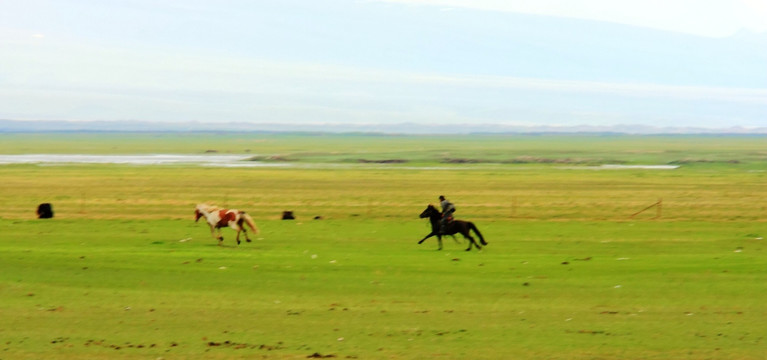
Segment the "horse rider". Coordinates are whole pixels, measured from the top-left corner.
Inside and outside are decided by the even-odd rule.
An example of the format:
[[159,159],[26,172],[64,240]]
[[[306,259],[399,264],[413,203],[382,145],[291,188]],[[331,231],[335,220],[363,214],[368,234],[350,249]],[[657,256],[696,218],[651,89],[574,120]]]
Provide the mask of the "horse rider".
[[440,233],[444,234],[446,231],[447,224],[453,220],[453,216],[452,215],[456,210],[455,206],[448,200],[442,195],[439,196],[440,203],[442,210],[440,224]]

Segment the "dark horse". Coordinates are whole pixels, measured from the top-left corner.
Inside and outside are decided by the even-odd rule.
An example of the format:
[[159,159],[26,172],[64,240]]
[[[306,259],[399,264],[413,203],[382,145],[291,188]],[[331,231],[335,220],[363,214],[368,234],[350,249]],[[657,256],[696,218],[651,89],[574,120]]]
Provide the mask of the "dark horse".
[[448,223],[444,233],[440,233],[440,227],[441,213],[434,205],[430,205],[420,214],[420,218],[429,218],[432,228],[432,232],[418,242],[420,244],[429,237],[433,236],[437,236],[440,251],[442,248],[442,242],[441,237],[444,235],[453,235],[457,233],[461,234],[470,241],[469,246],[465,251],[470,251],[473,244],[477,249],[481,249],[480,245],[475,240],[470,234],[470,230],[473,230],[479,238],[482,245],[488,245],[476,226],[471,222],[459,220],[454,220]]

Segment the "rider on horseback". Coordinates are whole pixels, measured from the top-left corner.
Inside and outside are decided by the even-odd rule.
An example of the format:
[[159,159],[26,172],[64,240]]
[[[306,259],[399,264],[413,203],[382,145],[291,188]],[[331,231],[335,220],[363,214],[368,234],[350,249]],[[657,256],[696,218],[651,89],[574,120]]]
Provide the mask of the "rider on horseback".
[[447,224],[454,220],[452,215],[456,210],[455,206],[442,195],[439,196],[440,203],[442,210],[440,224],[440,233],[445,235]]

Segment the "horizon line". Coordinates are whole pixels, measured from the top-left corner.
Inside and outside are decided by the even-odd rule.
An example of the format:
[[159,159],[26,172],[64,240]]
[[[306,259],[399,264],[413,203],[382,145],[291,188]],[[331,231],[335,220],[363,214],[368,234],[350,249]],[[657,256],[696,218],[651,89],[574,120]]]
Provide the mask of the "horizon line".
[[[191,132],[238,132],[338,134],[361,133],[365,134],[438,135],[461,134],[509,134],[610,134],[643,135],[692,135],[696,134],[709,135],[767,135],[767,126],[747,126],[737,125],[716,127],[694,126],[664,126],[633,124],[584,124],[572,125],[532,124],[472,123],[451,124],[403,122],[393,123],[354,123],[336,122],[306,123],[292,122],[244,122],[240,121],[220,122],[187,121],[183,122],[168,122],[136,120],[19,120],[0,119],[0,133],[74,133],[79,132],[110,133]],[[106,125],[119,125],[111,129]],[[47,129],[38,125],[46,125]]]

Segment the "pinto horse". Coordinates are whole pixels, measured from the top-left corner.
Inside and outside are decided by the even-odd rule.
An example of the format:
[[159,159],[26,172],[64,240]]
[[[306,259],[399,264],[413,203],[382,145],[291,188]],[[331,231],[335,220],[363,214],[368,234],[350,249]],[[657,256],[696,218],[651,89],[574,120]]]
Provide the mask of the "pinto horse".
[[487,242],[486,242],[476,226],[471,222],[459,220],[454,220],[446,224],[445,233],[440,232],[440,228],[441,212],[433,205],[428,205],[426,209],[420,214],[420,218],[429,218],[433,231],[417,243],[420,244],[428,238],[432,236],[437,236],[439,247],[438,251],[442,249],[442,242],[441,237],[444,235],[453,235],[457,233],[461,234],[470,241],[469,246],[465,251],[470,251],[473,245],[477,247],[477,249],[481,249],[480,245],[475,240],[470,234],[470,230],[473,230],[479,238],[482,245],[487,245]]
[[[223,209],[215,206],[211,206],[204,204],[198,204],[195,209],[195,223],[204,216],[211,230],[211,235],[218,240],[218,245],[222,245],[223,239],[220,228],[228,226],[237,232],[236,240],[238,245],[240,244],[240,232],[244,232],[247,243],[251,241],[247,235],[247,231],[243,225],[247,224],[254,234],[258,234],[258,230],[252,218],[244,212],[233,209]],[[218,235],[215,234],[218,229]]]

